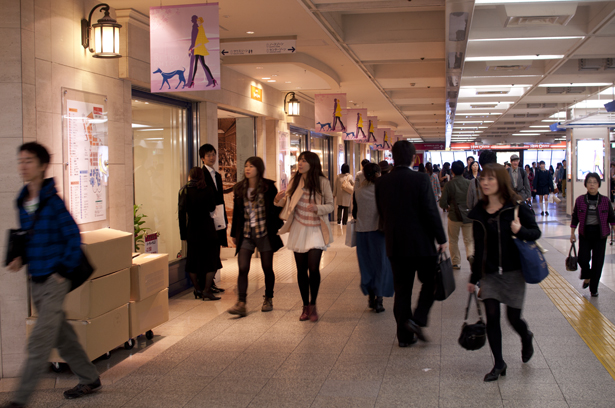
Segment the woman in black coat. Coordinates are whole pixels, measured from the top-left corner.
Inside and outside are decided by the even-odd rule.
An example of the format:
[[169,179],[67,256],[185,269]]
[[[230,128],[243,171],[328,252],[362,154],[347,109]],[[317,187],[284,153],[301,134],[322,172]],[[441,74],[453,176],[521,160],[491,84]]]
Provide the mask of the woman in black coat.
[[[548,211],[545,211],[545,207],[543,204],[543,200],[546,202],[549,194],[554,192],[553,178],[550,172],[545,169],[545,162],[540,160],[539,168],[536,172],[533,182],[533,187],[536,192],[536,194],[539,198],[539,202],[541,207],[541,215],[549,215]],[[546,206],[548,210],[548,201]]]
[[[468,291],[474,292],[476,283],[480,281],[480,294],[485,306],[487,318],[487,335],[495,363],[494,367],[484,378],[485,382],[494,381],[505,375],[507,367],[502,354],[502,335],[500,323],[500,303],[506,304],[508,321],[521,338],[522,347],[521,354],[523,363],[529,362],[533,354],[533,335],[528,329],[528,325],[521,317],[526,285],[521,268],[520,254],[513,239],[513,235],[522,240],[535,241],[540,237],[541,232],[529,207],[522,203],[519,196],[512,190],[511,179],[506,169],[498,164],[487,164],[480,175],[480,186],[482,198],[469,214],[469,218],[474,219],[473,228],[475,251]],[[518,216],[515,216],[516,206],[518,206]]]
[[[179,192],[178,209],[180,234],[181,240],[187,241],[187,257],[186,268],[194,287],[195,298],[217,300],[221,298],[214,295],[211,289],[215,272],[222,268],[220,257],[220,247],[217,234],[213,220],[209,213],[214,211],[216,206],[214,192],[211,186],[206,185],[203,169],[195,167],[190,170],[188,183]],[[205,273],[205,288],[199,288],[198,275]]]
[[246,304],[248,281],[248,276],[252,256],[256,248],[259,250],[262,268],[265,276],[265,294],[261,311],[265,312],[273,310],[272,298],[275,281],[275,275],[273,269],[273,254],[284,246],[281,239],[277,234],[283,223],[279,216],[282,208],[274,205],[274,199],[278,192],[274,181],[263,178],[265,167],[263,161],[260,157],[251,157],[246,160],[244,167],[244,179],[234,187],[234,206],[231,233],[232,240],[237,249],[239,270],[237,287],[238,297],[237,303],[227,311],[231,314],[242,316],[247,316]]

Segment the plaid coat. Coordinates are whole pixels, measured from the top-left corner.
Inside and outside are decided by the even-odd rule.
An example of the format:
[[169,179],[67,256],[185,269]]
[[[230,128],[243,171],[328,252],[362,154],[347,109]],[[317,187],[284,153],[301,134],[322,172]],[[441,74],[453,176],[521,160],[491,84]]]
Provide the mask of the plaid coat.
[[[615,214],[612,206],[608,198],[608,197],[599,194],[599,199],[597,211],[601,230],[601,238],[606,238],[610,233],[609,223],[611,226],[615,225]],[[585,227],[588,205],[587,198],[587,194],[579,196],[576,200],[572,215],[571,228],[575,228],[579,225],[579,235],[585,235]]]
[[[27,259],[23,262],[28,264],[28,273],[33,276],[40,277],[50,275],[55,272],[61,272],[71,271],[80,264],[81,256],[81,238],[79,229],[61,198],[57,195],[54,180],[50,178],[44,180],[40,193],[39,205],[46,201],[37,221],[27,247],[26,252]],[[26,231],[32,227],[34,216],[27,213],[24,207],[24,202],[27,195],[27,186],[24,186],[17,199],[17,206],[19,213],[21,228]]]

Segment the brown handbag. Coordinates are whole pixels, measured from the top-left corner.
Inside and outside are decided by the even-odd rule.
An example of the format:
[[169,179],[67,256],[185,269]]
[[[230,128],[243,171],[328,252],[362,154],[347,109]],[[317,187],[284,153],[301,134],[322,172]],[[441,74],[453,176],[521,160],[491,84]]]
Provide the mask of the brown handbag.
[[574,243],[572,243],[569,253],[568,257],[566,257],[565,262],[567,271],[576,271],[578,267],[578,259],[577,254],[576,247]]

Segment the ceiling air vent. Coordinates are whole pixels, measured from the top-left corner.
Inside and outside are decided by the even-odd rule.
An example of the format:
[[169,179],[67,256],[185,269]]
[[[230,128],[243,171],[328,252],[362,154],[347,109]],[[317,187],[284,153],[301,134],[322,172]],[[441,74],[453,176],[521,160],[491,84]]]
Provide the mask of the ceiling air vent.
[[527,106],[528,109],[537,109],[542,107],[542,104],[538,103],[528,103]]
[[531,114],[529,113],[525,116],[528,118],[534,118],[539,117],[539,114]]
[[526,114],[513,114],[513,117],[516,118],[525,118],[526,116]]
[[486,61],[486,71],[521,71],[526,70],[532,65],[532,61],[528,60],[529,61],[517,61],[513,62],[497,61]]
[[486,104],[474,105],[470,104],[471,108],[476,109],[480,109],[495,108],[497,105],[497,103],[492,103],[494,104]]
[[584,92],[585,92],[586,88],[584,87],[547,87],[546,89],[546,93],[549,94],[580,94]]
[[544,108],[557,108],[558,106],[558,104],[556,103],[543,103],[542,106]]
[[506,95],[510,93],[510,90],[501,90],[499,91],[478,91],[477,90],[476,95]]
[[498,7],[499,11],[504,27],[523,27],[557,25],[565,26],[572,19],[576,12],[577,6],[577,2],[563,3],[559,3],[553,4],[549,4],[545,3],[541,4],[506,4]]
[[615,68],[615,59],[613,58],[608,58],[605,66],[605,70],[614,70]]
[[595,58],[591,59],[578,59],[578,71],[598,71],[607,68],[608,63],[608,59],[604,58]]

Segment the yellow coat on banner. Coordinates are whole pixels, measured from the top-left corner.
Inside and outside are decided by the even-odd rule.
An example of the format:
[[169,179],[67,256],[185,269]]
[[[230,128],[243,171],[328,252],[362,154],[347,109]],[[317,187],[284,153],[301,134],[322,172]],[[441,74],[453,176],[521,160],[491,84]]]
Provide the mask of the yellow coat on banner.
[[206,36],[203,26],[201,25],[198,29],[198,33],[195,42],[194,55],[198,55],[207,56],[210,54],[205,46],[209,41],[207,37]]
[[369,131],[371,133],[375,132],[374,131],[373,121],[372,123],[370,120]]
[[359,118],[357,127],[360,128],[364,127],[363,126],[363,121],[362,116],[363,115],[359,114]]
[[338,101],[338,104],[336,106],[335,113],[335,117],[342,117],[342,110],[341,106]]

